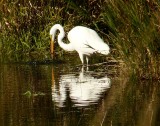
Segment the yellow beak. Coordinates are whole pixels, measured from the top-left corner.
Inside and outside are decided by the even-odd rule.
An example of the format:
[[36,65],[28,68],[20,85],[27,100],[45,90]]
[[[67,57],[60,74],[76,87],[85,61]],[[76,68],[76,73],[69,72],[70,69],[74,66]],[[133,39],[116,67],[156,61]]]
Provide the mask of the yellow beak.
[[54,51],[54,41],[52,40],[52,36],[49,38],[51,38],[50,47],[50,52],[53,59]]

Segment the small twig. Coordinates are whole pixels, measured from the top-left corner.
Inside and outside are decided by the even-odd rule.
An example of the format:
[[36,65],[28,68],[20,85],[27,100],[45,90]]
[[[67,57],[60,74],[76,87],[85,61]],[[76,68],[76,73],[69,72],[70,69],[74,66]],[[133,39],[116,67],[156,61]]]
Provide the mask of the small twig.
[[106,111],[102,121],[101,124],[101,126],[103,126],[104,121],[107,113],[107,111]]

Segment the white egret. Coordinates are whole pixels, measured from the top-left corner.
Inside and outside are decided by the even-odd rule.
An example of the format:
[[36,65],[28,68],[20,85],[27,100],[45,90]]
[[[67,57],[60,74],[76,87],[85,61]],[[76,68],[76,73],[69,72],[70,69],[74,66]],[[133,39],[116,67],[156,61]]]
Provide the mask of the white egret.
[[84,55],[86,58],[87,66],[88,64],[88,56],[89,56],[94,53],[98,53],[106,55],[109,54],[109,50],[110,50],[109,46],[105,43],[104,42],[95,31],[89,28],[82,26],[77,26],[72,29],[68,32],[68,40],[71,42],[67,44],[62,41],[62,40],[65,36],[65,33],[63,28],[60,24],[56,24],[50,29],[51,43],[51,52],[53,55],[54,49],[53,51],[54,45],[54,41],[56,33],[57,30],[61,31],[60,32],[58,36],[58,43],[60,47],[67,51],[77,51],[79,55],[80,59],[83,65],[84,63]]

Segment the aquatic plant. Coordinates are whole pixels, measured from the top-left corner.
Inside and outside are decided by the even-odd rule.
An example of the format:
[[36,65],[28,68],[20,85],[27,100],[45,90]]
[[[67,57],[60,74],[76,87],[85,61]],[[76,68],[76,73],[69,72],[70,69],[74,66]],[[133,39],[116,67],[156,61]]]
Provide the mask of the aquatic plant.
[[22,94],[25,96],[29,98],[31,98],[32,95],[34,97],[39,96],[44,96],[46,94],[42,92],[33,93],[29,90],[24,93]]

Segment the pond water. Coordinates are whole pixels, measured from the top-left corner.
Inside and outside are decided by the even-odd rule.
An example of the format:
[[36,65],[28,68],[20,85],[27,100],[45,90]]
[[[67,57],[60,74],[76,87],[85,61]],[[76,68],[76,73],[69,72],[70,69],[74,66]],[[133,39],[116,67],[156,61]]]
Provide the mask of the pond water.
[[123,72],[116,70],[113,66],[105,68],[106,64],[102,65],[89,66],[88,68],[80,66],[75,66],[68,64],[45,64],[41,65],[35,64],[27,65],[29,64],[1,64],[0,67],[0,126],[20,126],[18,125],[27,126],[83,126],[130,126],[156,126],[160,125],[160,82],[156,81],[143,80],[140,82],[134,80],[134,77],[130,78],[124,76]]

